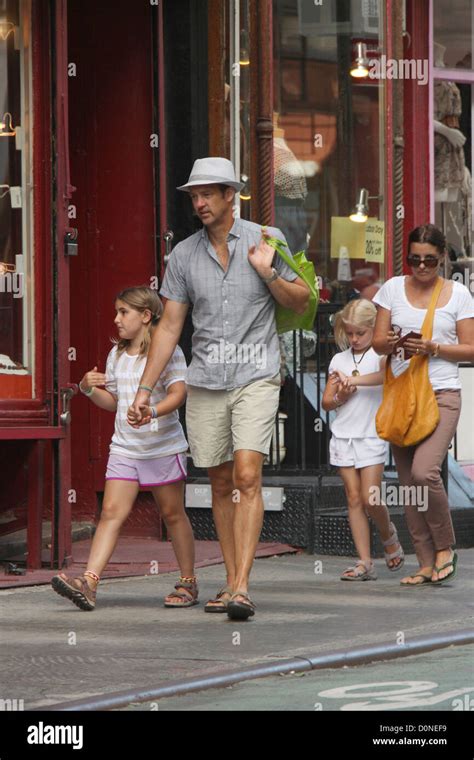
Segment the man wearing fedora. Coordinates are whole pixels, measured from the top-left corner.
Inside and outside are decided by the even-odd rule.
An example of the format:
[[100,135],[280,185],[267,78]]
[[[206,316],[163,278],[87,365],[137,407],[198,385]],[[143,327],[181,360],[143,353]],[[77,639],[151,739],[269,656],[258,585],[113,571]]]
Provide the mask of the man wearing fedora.
[[[249,577],[263,522],[262,465],[268,453],[279,402],[280,380],[280,353],[274,315],[275,301],[302,314],[308,304],[309,290],[264,240],[261,225],[233,217],[234,195],[244,187],[236,178],[232,163],[228,159],[212,157],[195,161],[188,183],[177,189],[189,193],[195,211],[204,228],[174,247],[159,294],[167,299],[164,312],[154,333],[139,391],[128,413],[129,424],[140,425],[150,421],[141,414],[149,402],[150,393],[179,341],[189,306],[193,304],[192,360],[188,369],[186,419],[188,439],[194,464],[208,470],[212,491],[213,514],[227,572],[226,585],[205,606],[205,612],[226,613],[233,619],[245,619],[254,615],[255,607],[248,594]],[[284,240],[281,230],[270,228],[268,233]]]

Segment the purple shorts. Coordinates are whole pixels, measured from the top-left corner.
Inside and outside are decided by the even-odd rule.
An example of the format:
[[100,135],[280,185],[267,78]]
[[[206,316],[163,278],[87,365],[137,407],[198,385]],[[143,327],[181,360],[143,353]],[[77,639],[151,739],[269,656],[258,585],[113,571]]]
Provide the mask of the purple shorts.
[[185,453],[177,454],[150,459],[133,459],[114,454],[109,455],[106,474],[106,480],[117,480],[138,482],[143,487],[154,487],[173,483],[187,479],[187,458]]

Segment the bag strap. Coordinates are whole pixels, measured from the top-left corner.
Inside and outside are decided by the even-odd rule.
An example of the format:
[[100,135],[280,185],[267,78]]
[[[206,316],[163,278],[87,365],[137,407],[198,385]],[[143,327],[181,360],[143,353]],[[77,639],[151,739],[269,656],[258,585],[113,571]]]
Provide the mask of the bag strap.
[[434,314],[441,290],[444,284],[444,281],[442,277],[438,277],[438,280],[432,295],[425,318],[422,325],[421,332],[425,340],[431,340],[433,328]]
[[[276,251],[282,259],[297,276],[301,278],[302,274],[291,255],[285,251],[286,245],[283,241],[277,238],[269,236],[265,232],[265,228],[263,228],[262,233],[264,236],[265,242],[275,249]],[[311,290],[313,295],[315,295],[316,291],[313,283],[305,281],[308,286]]]
[[287,265],[291,268],[294,273],[299,274],[299,271],[293,260],[293,257],[288,254],[284,249],[288,246],[281,240],[275,237],[271,237],[265,232],[265,228],[262,228],[262,234],[264,237],[265,242],[275,249],[280,256]]

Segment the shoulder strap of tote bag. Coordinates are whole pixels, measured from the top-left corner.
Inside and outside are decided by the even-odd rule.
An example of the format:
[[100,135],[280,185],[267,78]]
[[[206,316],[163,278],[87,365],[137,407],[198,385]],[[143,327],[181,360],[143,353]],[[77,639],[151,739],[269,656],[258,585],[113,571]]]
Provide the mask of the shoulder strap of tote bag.
[[268,234],[265,241],[275,249],[286,264],[296,273],[298,273],[298,270],[293,260],[293,258],[285,249],[286,246],[284,242],[279,239],[274,237],[269,237]]
[[424,340],[431,340],[432,334],[435,310],[444,281],[442,277],[438,277],[438,280],[432,295],[428,308],[421,330]]

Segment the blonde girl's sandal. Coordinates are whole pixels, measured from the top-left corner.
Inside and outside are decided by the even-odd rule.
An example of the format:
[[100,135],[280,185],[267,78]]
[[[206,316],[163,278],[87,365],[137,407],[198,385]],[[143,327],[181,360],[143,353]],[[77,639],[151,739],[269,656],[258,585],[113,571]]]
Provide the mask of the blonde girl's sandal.
[[[368,561],[358,560],[355,565],[347,568],[340,577],[340,580],[345,581],[364,581],[375,580],[378,578],[372,561]],[[352,576],[348,574],[352,572]]]
[[[392,531],[390,538],[383,542],[383,548],[395,543],[399,543],[399,548],[395,551],[391,553],[384,552],[384,556],[386,564],[390,572],[395,572],[401,569],[405,560],[404,552],[398,537],[398,533],[394,524],[390,523]],[[389,561],[399,558],[400,562],[393,566],[389,566]]]

